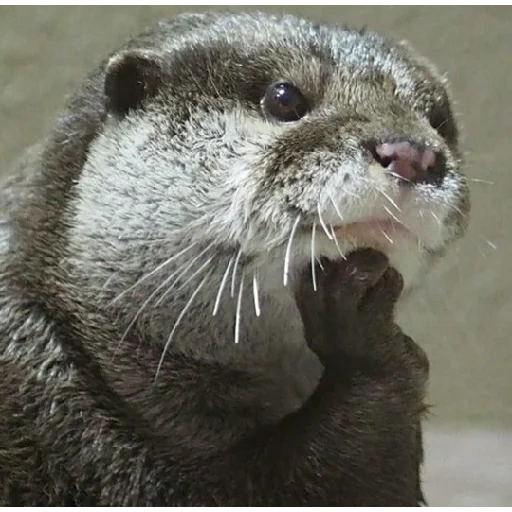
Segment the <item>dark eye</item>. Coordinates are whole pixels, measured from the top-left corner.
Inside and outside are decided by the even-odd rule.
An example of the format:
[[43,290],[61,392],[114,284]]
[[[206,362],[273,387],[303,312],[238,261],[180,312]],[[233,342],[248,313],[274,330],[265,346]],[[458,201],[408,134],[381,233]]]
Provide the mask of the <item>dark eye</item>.
[[290,83],[284,82],[279,82],[269,87],[262,101],[265,112],[278,120],[287,122],[291,121],[295,121],[303,117],[308,112],[308,102],[302,93],[297,87]]

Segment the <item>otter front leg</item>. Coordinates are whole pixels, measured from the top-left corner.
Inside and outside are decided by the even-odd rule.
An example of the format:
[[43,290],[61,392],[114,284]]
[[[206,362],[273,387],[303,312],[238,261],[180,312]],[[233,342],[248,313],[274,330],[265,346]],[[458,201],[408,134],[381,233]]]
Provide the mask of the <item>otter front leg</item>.
[[312,290],[311,277],[305,273],[298,287],[297,302],[304,321],[306,339],[325,367],[319,386],[301,410],[289,416],[279,425],[260,432],[240,445],[225,459],[229,466],[218,470],[230,481],[231,496],[224,495],[225,503],[271,505],[352,505],[416,506],[421,498],[418,487],[418,425],[426,376],[424,353],[393,323],[393,308],[402,287],[401,277],[389,267],[385,257],[373,251],[360,251],[341,263],[323,262],[324,272],[318,272],[318,292]]
[[[371,434],[372,422],[372,411],[376,414],[391,415],[391,421],[387,430],[379,431],[380,423],[374,422],[374,434],[380,437],[381,448],[399,441],[401,428],[404,435],[402,452],[404,459],[410,458],[412,465],[409,476],[405,476],[408,465],[403,460],[395,470],[392,463],[399,459],[391,457],[376,476],[376,482],[393,473],[397,481],[402,474],[405,480],[400,491],[388,504],[399,503],[407,494],[414,495],[414,504],[424,503],[421,487],[420,468],[423,458],[421,415],[425,409],[423,402],[425,386],[428,377],[429,363],[425,352],[409,337],[405,335],[393,321],[394,307],[403,287],[402,277],[393,269],[389,268],[387,258],[382,254],[372,250],[363,250],[350,255],[346,262],[337,263],[323,261],[316,273],[319,285],[316,293],[311,286],[312,279],[309,270],[302,276],[296,296],[304,324],[306,339],[325,367],[324,379],[336,378],[336,372],[349,376],[350,395],[351,400],[344,412],[350,413],[350,407],[368,421],[362,421],[359,430]],[[366,395],[366,378],[374,379],[375,388]],[[361,397],[366,406],[353,399],[358,397],[358,387],[361,383]],[[365,439],[361,434],[359,454],[363,455]],[[410,438],[412,442],[408,456],[405,448]],[[372,488],[379,493],[377,485],[372,483]],[[392,402],[400,404],[396,410]],[[352,464],[357,464],[357,458],[353,458]],[[351,488],[356,492],[360,485]],[[391,491],[391,485],[383,493]],[[394,455],[399,456],[400,449]]]

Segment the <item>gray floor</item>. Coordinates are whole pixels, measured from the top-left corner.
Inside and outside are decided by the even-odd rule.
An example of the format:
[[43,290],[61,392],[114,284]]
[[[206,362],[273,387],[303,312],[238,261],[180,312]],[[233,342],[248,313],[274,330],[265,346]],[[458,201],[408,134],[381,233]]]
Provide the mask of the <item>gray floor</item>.
[[[290,11],[325,20],[369,26],[399,39],[407,39],[434,61],[450,78],[463,131],[464,148],[467,152],[467,173],[471,180],[473,211],[470,231],[433,274],[421,292],[409,300],[400,313],[401,322],[409,332],[429,353],[432,370],[429,401],[434,405],[427,435],[426,487],[432,505],[512,505],[512,273],[511,268],[512,222],[512,93],[512,7],[358,7],[292,6],[272,9]],[[173,15],[179,7],[92,8],[2,7],[0,14],[0,175],[21,149],[43,135],[73,85],[108,49],[155,18]]]

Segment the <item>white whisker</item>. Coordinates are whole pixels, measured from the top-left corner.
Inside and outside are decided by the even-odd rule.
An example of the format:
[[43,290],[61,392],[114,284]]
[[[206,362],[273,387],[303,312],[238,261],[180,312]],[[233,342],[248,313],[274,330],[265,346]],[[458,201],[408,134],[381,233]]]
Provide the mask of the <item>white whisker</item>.
[[379,188],[377,188],[377,191],[382,194],[399,213],[401,213],[401,209],[400,208],[386,192]]
[[[362,198],[361,197],[360,195],[350,190],[346,187],[344,187],[342,186],[341,188],[343,192],[344,195],[348,195],[354,197],[358,199]],[[370,182],[371,181],[362,177],[357,178],[360,179],[362,181]]]
[[493,249],[496,250],[498,249],[498,246],[489,240],[484,237],[481,238]]
[[121,242],[125,242],[124,241],[133,243],[136,242],[140,242],[141,245],[146,245],[149,247],[154,244],[163,243],[171,243],[175,242],[175,238],[152,238],[140,236],[135,237],[131,236],[119,236],[115,239]]
[[398,181],[403,181],[409,183],[411,183],[411,180],[408,179],[395,172],[384,169],[384,174],[390,175],[398,179],[400,180]]
[[299,223],[301,219],[301,215],[299,214],[296,219],[292,227],[290,234],[289,240],[286,248],[283,272],[283,286],[287,286],[288,281],[291,253],[292,244],[295,233],[298,227]]
[[430,211],[430,212],[432,216],[436,221],[438,225],[439,230],[443,229],[442,228],[442,223],[438,216],[432,211]]
[[258,283],[257,276],[255,273],[253,276],[253,295],[255,311],[257,317],[259,317],[261,313],[261,311],[259,299],[259,288]]
[[242,249],[240,247],[240,249],[235,260],[235,261],[232,274],[231,289],[231,297],[234,297],[235,292],[236,276],[237,271],[240,258],[241,258],[242,253]]
[[347,189],[348,188],[343,188],[343,193],[349,195],[358,199],[362,198],[361,197],[360,195]]
[[344,222],[344,219],[338,207],[338,206],[330,193],[327,193],[328,196],[339,218],[342,223]]
[[140,279],[134,284],[127,289],[122,292],[115,298],[109,303],[109,306],[113,304],[120,299],[124,295],[132,290],[144,281],[153,275],[173,261],[177,258],[181,256],[197,245],[197,241],[191,244],[191,245],[175,254],[159,265],[152,271],[147,274]]
[[235,325],[235,338],[234,340],[235,344],[238,344],[240,339],[240,331],[241,311],[241,307],[243,291],[245,273],[242,273],[238,295],[237,302],[236,310]]
[[463,212],[458,206],[454,205],[453,204],[452,208],[459,213],[462,218],[468,217],[467,216],[468,214]]
[[[172,274],[172,276],[177,276],[174,281],[159,299],[156,303],[154,307],[158,306],[167,295],[173,290],[173,286],[178,282],[181,277],[187,273],[189,269],[191,269],[195,262],[197,261],[212,247],[213,243],[211,243],[190,261],[188,265],[182,270],[178,269],[177,271]],[[185,284],[189,282],[197,273],[197,270],[186,282]],[[207,263],[209,263],[212,259],[210,257]],[[185,285],[183,285],[178,289],[180,289]],[[202,270],[203,266],[199,269]]]
[[454,120],[454,116],[449,116],[441,122],[441,123],[434,127],[434,129],[438,131],[449,122],[453,120]]
[[334,228],[331,224],[330,227],[332,235],[333,240],[342,259],[346,260],[346,257],[341,250]]
[[[185,282],[181,284],[178,288],[174,289],[174,293],[176,294],[180,291],[196,277],[200,273],[210,264],[214,257],[211,257],[194,272],[189,276]],[[156,308],[173,289],[173,286],[179,281],[179,277],[175,281],[157,301],[154,306]]]
[[316,267],[316,259],[315,244],[316,226],[316,222],[314,222],[312,227],[311,246],[311,260],[312,282],[314,291],[317,291]]
[[111,274],[105,282],[100,289],[100,291],[103,291],[107,289],[107,287],[110,283],[118,274],[118,272],[113,272],[115,273]]
[[381,230],[382,235],[392,244],[394,244],[394,242],[392,238],[383,230]]
[[217,314],[219,307],[222,294],[228,279],[229,273],[234,260],[234,259],[233,255],[229,260],[226,270],[222,278],[216,298],[212,314],[214,316]]
[[385,210],[393,219],[394,220],[404,226],[407,227],[404,222],[397,217],[387,206],[383,206],[383,207]]
[[317,203],[317,209],[320,223],[326,235],[329,240],[332,240],[332,236],[328,231],[327,227],[322,217],[321,212],[320,203]]
[[432,216],[435,220],[437,225],[438,232],[441,233],[442,233],[443,229],[443,224],[437,215],[432,211],[430,211],[430,212]]
[[477,183],[489,185],[495,185],[495,182],[488,180],[476,178],[470,178],[470,181]]
[[133,327],[142,312],[147,306],[151,300],[155,297],[159,290],[163,288],[174,276],[174,274],[170,274],[149,296],[143,303],[137,311],[125,330],[122,335],[117,345],[110,362],[111,364],[121,345],[125,339],[129,332]]
[[206,281],[210,274],[208,273],[203,279],[193,293],[178,317],[172,330],[169,336],[162,352],[162,355],[159,361],[155,375],[154,383],[155,385],[159,374],[168,349],[173,338],[177,328],[187,312],[196,296],[204,285]]

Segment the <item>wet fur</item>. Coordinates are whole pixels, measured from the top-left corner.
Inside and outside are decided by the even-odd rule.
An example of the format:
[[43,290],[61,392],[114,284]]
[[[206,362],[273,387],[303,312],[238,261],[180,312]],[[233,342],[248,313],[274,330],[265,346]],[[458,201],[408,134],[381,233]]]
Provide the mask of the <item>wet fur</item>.
[[[115,52],[77,88],[46,142],[26,155],[16,177],[3,188],[0,230],[0,504],[102,504],[414,504],[419,500],[417,463],[413,469],[399,456],[418,457],[418,443],[400,447],[404,438],[417,431],[417,410],[421,408],[421,382],[412,380],[404,362],[402,380],[357,378],[348,386],[322,385],[323,366],[310,349],[294,293],[311,261],[312,232],[315,228],[315,255],[337,259],[366,243],[356,239],[329,240],[322,228],[349,221],[389,209],[417,232],[422,244],[397,237],[394,244],[374,241],[406,279],[407,286],[464,231],[469,205],[457,145],[457,131],[446,87],[435,70],[405,46],[395,45],[375,34],[315,25],[305,20],[256,15],[189,15],[162,22]],[[447,161],[442,185],[419,188],[399,212],[392,207],[399,188],[373,166],[365,142],[404,136],[437,148]],[[300,122],[281,126],[262,116],[259,103],[267,84],[285,77],[301,86],[315,108]],[[139,107],[122,114],[123,102],[104,83],[125,57],[144,63],[146,88]],[[323,389],[344,412],[343,431],[330,428],[315,404]],[[313,438],[320,457],[314,467],[294,449]],[[228,265],[231,271],[214,317],[212,312]],[[257,283],[261,317],[255,314],[253,283]],[[388,453],[388,464],[373,464],[376,453]],[[349,436],[354,452],[346,451],[340,437]],[[361,423],[350,428],[351,411]],[[359,478],[345,479],[352,467]]]

